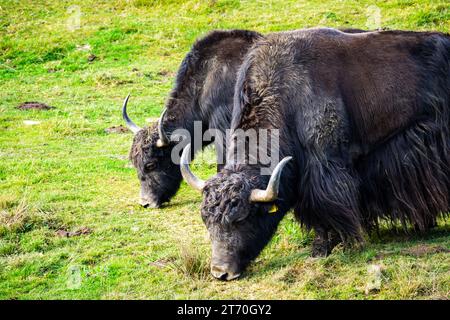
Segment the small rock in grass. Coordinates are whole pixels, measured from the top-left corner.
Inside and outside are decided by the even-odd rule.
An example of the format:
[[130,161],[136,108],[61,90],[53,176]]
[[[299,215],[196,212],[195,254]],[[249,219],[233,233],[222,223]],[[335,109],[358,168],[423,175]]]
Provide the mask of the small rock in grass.
[[96,58],[97,60],[97,56],[93,54],[90,54],[87,59],[89,62],[93,62]]

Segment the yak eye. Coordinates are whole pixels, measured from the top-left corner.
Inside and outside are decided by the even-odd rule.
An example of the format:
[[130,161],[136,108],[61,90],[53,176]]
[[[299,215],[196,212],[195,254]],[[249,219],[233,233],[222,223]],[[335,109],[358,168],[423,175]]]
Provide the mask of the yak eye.
[[149,171],[154,170],[156,168],[157,164],[156,162],[150,162],[146,164],[145,165],[145,169]]

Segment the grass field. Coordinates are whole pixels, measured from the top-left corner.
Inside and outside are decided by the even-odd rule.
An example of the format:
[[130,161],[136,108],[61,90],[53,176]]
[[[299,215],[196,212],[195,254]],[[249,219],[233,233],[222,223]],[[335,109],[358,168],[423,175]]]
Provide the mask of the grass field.
[[[212,29],[245,28],[266,32],[318,26],[450,31],[450,6],[448,0],[346,1],[259,1],[255,0],[165,1],[150,0],[108,1],[21,1],[1,0],[0,5],[0,299],[182,299],[230,298],[235,299],[326,299],[448,299],[450,295],[450,221],[440,221],[437,229],[425,237],[414,236],[383,229],[380,237],[372,237],[361,250],[344,251],[338,247],[329,258],[313,259],[309,257],[312,235],[301,230],[290,214],[285,218],[273,240],[241,280],[224,283],[211,278],[208,271],[209,241],[199,214],[201,196],[184,184],[170,204],[162,209],[143,209],[137,205],[139,183],[127,157],[133,135],[104,132],[106,128],[121,124],[120,108],[123,98],[131,91],[129,113],[139,125],[158,116],[173,82],[178,65],[195,39]],[[204,179],[215,172],[210,149],[194,168]],[[25,101],[38,101],[56,107],[50,110],[20,110],[15,108]]]

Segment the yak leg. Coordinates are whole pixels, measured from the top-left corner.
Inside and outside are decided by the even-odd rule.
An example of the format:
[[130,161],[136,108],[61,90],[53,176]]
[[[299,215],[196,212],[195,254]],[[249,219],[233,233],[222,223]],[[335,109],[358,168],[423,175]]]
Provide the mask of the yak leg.
[[428,231],[437,227],[437,219],[434,217],[430,218],[432,219],[427,219],[426,223],[425,221],[425,226],[421,227],[422,226],[416,223],[414,225],[414,231],[418,233],[424,233]]
[[334,248],[339,244],[343,241],[342,240],[338,233],[337,233],[334,231],[329,231],[328,234],[328,238],[329,252],[331,253]]
[[361,230],[361,222],[358,204],[359,193],[358,186],[358,180],[348,171],[341,165],[335,161],[324,164],[315,162],[313,158],[309,164],[309,175],[304,178],[302,186],[302,198],[296,209],[296,214],[299,220],[305,225],[316,231],[316,238],[313,243],[312,256],[326,256],[330,254],[332,250],[339,242],[341,238],[347,242],[356,241],[362,241]]
[[329,255],[330,253],[328,249],[328,233],[323,230],[316,230],[316,235],[312,245],[312,254],[311,252],[312,257],[325,257]]
[[316,232],[316,236],[313,242],[312,247],[312,257],[326,257],[331,253],[335,246],[339,244],[341,240],[339,236],[336,232],[332,231],[326,231],[323,229],[318,229],[314,232]]

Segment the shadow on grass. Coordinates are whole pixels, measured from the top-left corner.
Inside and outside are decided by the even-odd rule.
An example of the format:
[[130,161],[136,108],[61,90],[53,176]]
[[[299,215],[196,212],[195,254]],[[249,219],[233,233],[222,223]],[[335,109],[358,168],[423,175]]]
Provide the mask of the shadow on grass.
[[[343,249],[339,248],[326,258],[317,258],[323,260],[326,265],[338,259],[350,263],[368,263],[391,256],[420,256],[432,254],[446,253],[450,252],[450,248],[442,244],[447,241],[450,231],[450,225],[441,223],[438,227],[425,234],[412,233],[412,231],[406,232],[402,229],[384,228],[379,231],[378,235],[372,235],[365,244],[364,246],[359,248],[355,247]],[[251,280],[263,277],[276,271],[294,265],[300,261],[304,261],[310,257],[310,245],[289,253],[281,256],[281,252],[274,255],[261,257],[251,264],[247,271],[243,274],[243,278]]]
[[369,243],[376,244],[390,244],[394,243],[403,244],[420,241],[443,241],[447,239],[450,233],[450,224],[443,225],[442,222],[439,226],[423,234],[416,232],[410,228],[406,230],[396,227],[387,228],[383,228],[378,231],[370,235],[369,239]]
[[273,257],[269,257],[261,258],[251,264],[249,268],[248,268],[241,277],[250,280],[256,279],[262,277],[289,266],[293,265],[298,261],[307,259],[310,255],[310,251],[307,249],[299,249],[299,252],[293,252],[289,254],[285,255],[278,255]]

